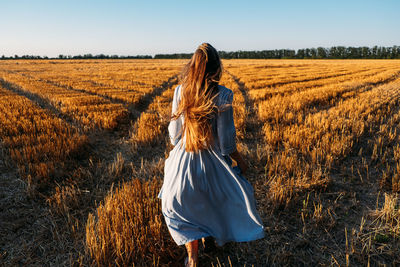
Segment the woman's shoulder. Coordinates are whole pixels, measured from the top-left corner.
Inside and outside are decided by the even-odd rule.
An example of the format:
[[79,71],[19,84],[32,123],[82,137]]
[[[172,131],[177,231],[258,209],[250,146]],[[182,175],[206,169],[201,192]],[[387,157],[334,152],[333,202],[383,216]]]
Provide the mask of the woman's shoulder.
[[233,94],[233,91],[230,89],[222,85],[218,85],[220,93],[221,94]]
[[219,99],[221,104],[231,103],[233,99],[233,91],[225,86],[219,85]]

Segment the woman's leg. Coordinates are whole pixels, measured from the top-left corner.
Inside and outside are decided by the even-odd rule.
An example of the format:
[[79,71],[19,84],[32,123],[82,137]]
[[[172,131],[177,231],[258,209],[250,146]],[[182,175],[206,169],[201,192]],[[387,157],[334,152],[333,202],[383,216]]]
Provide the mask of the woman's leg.
[[188,265],[191,266],[198,266],[198,240],[194,240],[196,241],[189,242],[185,244],[186,250],[187,248],[188,258]]

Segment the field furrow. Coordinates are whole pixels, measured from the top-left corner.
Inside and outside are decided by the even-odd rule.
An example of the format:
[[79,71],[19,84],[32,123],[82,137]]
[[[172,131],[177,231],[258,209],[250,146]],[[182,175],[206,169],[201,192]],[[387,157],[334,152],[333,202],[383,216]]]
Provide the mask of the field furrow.
[[251,96],[254,101],[259,101],[266,100],[277,95],[282,96],[287,96],[292,94],[314,89],[318,87],[326,86],[331,84],[335,84],[339,85],[357,79],[361,80],[381,73],[388,68],[383,68],[378,70],[378,69],[358,71],[354,74],[353,72],[348,74],[324,79],[316,80],[308,82],[297,82],[285,85],[274,87],[257,87],[249,90]]
[[17,94],[7,89],[0,85],[0,139],[12,162],[9,162],[10,166],[16,163],[21,176],[29,184],[34,188],[38,188],[45,187],[54,182],[53,179],[58,179],[63,175],[62,170],[66,160],[77,156],[83,148],[87,141],[86,136],[80,134],[78,129],[68,124],[62,119],[58,118],[49,111],[40,107],[25,97]]
[[389,70],[364,79],[358,79],[341,84],[333,84],[286,96],[276,96],[264,101],[258,102],[258,113],[261,119],[266,121],[278,123],[281,125],[297,123],[297,120],[301,122],[308,113],[317,110],[326,109],[345,99],[354,97],[361,93],[372,89],[376,86],[390,82],[396,79],[400,74],[399,70]]
[[119,121],[127,118],[128,114],[128,110],[121,104],[115,104],[104,98],[95,95],[91,95],[83,92],[75,91],[53,85],[27,77],[23,75],[7,72],[0,72],[1,78],[12,86],[16,87],[20,90],[36,94],[46,100],[63,113],[76,119],[81,123],[84,128],[88,130],[96,128],[105,129],[112,129],[118,126]]

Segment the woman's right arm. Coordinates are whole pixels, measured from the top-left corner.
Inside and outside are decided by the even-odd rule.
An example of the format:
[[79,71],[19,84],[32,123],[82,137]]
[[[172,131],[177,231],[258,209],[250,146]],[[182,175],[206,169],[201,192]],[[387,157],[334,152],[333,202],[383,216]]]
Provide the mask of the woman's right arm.
[[[171,143],[175,146],[178,142],[181,137],[182,121],[181,117],[175,120],[171,120],[168,126],[168,130]],[[172,106],[172,110],[171,117],[177,110],[178,108],[180,88],[179,84],[175,89],[174,94]]]

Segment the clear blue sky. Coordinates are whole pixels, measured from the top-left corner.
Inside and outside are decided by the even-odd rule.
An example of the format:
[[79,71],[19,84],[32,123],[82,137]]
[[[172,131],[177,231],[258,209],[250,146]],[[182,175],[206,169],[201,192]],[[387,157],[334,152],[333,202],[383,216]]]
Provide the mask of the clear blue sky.
[[219,50],[231,51],[240,50],[257,50],[287,48],[294,49],[319,46],[328,47],[336,45],[353,46],[385,46],[400,45],[400,0],[330,0],[316,0],[234,1],[214,1],[166,0],[162,1],[92,0],[0,0],[0,55],[26,54],[55,56],[59,54],[72,55],[89,53],[128,55],[166,53],[193,52],[201,42],[209,42]]

